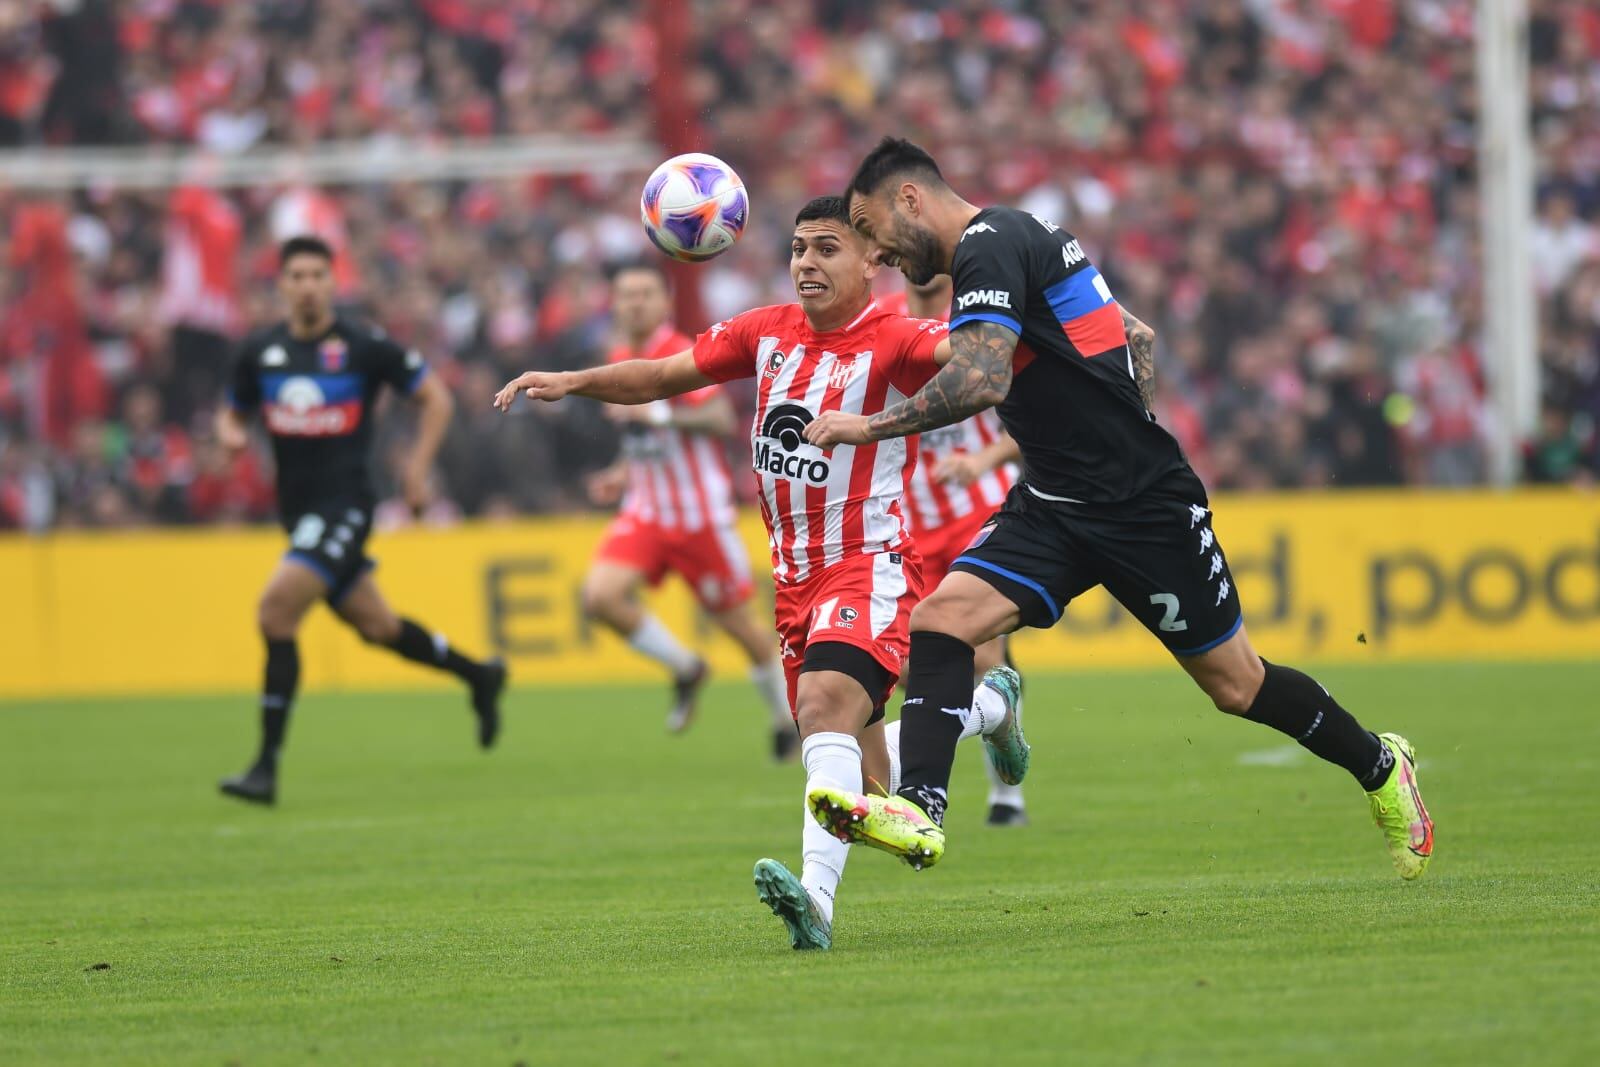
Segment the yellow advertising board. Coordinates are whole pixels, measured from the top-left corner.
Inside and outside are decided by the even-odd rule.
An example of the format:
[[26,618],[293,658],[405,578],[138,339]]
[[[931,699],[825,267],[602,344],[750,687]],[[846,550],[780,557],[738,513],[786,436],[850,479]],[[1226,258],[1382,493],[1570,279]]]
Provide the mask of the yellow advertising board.
[[[1600,496],[1563,491],[1279,494],[1219,498],[1214,523],[1242,593],[1248,629],[1263,655],[1288,661],[1356,661],[1586,658],[1600,654]],[[60,695],[246,690],[257,684],[262,654],[254,626],[254,600],[284,546],[274,530],[203,530],[0,537],[0,699]],[[378,534],[368,548],[380,561],[378,581],[396,608],[445,633],[468,652],[504,654],[523,683],[656,680],[659,669],[581,619],[577,590],[605,521],[585,516]],[[1020,634],[1015,656],[1029,670],[1147,666],[1164,662],[1162,648],[1102,591],[1074,602],[1057,628]],[[367,649],[326,612],[316,612],[302,634],[303,684],[312,689],[384,688],[444,682],[380,650]],[[741,675],[745,666],[731,643],[709,631],[683,588],[670,582],[652,601],[667,624],[690,636],[724,674]],[[759,518],[747,514],[740,527],[759,572],[768,555]],[[770,618],[771,588],[762,585],[756,609]]]

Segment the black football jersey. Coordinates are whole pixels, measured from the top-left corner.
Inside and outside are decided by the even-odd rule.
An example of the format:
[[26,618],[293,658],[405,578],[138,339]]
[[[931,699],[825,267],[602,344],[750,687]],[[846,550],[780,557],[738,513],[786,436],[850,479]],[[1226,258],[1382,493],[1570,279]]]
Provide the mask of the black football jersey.
[[997,323],[1019,334],[1012,386],[997,412],[1021,450],[1026,485],[1042,494],[1090,503],[1123,501],[1136,496],[1167,472],[1188,466],[1178,444],[1144,407],[1136,382],[1120,310],[1106,283],[1072,235],[1047,220],[1009,207],[990,207],[975,216],[958,243],[952,262],[953,292],[951,332],[978,321]]
[[371,506],[374,496],[368,468],[373,406],[380,388],[386,384],[409,396],[427,371],[419,352],[401,347],[378,329],[338,318],[326,333],[312,340],[295,339],[284,322],[246,338],[238,355],[229,396],[230,403],[240,412],[260,411],[272,441],[276,463],[279,510],[287,518],[330,502]]

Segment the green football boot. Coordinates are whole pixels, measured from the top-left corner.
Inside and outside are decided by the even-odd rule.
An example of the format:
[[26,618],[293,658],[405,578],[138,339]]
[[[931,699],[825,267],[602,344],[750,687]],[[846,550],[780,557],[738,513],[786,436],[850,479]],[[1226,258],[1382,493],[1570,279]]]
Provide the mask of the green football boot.
[[823,917],[809,894],[798,879],[781,863],[773,859],[763,857],[754,866],[754,881],[759,899],[781,918],[786,926],[792,947],[797,950],[827,950],[831,948],[831,923]]
[[994,733],[984,735],[983,739],[991,765],[1002,782],[1008,785],[1020,785],[1029,771],[1031,748],[1026,741],[1023,731],[1021,691],[1022,687],[1020,675],[1012,667],[1002,665],[991,668],[984,675],[981,684],[998,693],[1006,703],[1008,714]]

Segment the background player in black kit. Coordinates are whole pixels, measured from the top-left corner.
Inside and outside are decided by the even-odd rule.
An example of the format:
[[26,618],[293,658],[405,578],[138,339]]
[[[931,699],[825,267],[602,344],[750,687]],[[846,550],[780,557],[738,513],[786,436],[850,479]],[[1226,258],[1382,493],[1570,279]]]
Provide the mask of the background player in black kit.
[[1150,414],[1154,370],[1149,335],[1121,310],[1076,239],[1049,221],[1004,206],[979,209],[949,189],[930,155],[907,141],[887,137],[861,164],[848,190],[852,222],[915,285],[947,272],[953,276],[952,360],[915,395],[870,417],[828,412],[811,423],[804,436],[815,445],[859,444],[948,425],[994,405],[1020,448],[1025,471],[1002,509],[913,614],[909,674],[902,717],[902,786],[897,799],[811,793],[812,813],[839,836],[881,846],[919,867],[938,861],[944,846],[942,823],[961,710],[970,699],[974,646],[1025,625],[1049,627],[1072,598],[1101,584],[1159,639],[1221,711],[1275,727],[1324,760],[1342,766],[1361,784],[1400,876],[1418,878],[1432,855],[1432,826],[1417,790],[1413,748],[1399,735],[1370,733],[1305,673],[1261,660],[1245,633],[1238,593],[1212,526],[1207,493],[1174,440]]
[[279,284],[288,319],[247,338],[238,357],[228,403],[217,416],[218,440],[229,449],[243,448],[248,442],[246,417],[259,409],[274,446],[280,519],[291,545],[261,596],[257,619],[267,650],[261,702],[261,746],[257,759],[244,774],[220,782],[223,793],[262,804],[275,801],[278,760],[299,675],[296,633],[308,609],[321,598],[368,643],[387,647],[407,659],[454,674],[469,685],[480,745],[492,747],[500,726],[498,703],[507,674],[501,661],[477,662],[458,653],[443,637],[392,611],[371,576],[374,563],[364,552],[375,501],[368,468],[373,406],[384,384],[414,400],[419,409],[417,438],[403,477],[406,501],[418,511],[428,500],[431,465],[451,419],[453,404],[446,387],[430,376],[419,353],[405,350],[376,329],[349,322],[335,313],[331,249],[320,238],[296,237],[281,245]]

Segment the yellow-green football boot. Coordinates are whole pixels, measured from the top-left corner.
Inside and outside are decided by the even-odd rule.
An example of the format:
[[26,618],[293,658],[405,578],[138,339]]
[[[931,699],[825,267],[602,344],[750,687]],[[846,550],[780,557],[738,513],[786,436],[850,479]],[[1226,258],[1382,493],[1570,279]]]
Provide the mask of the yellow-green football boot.
[[944,855],[944,831],[918,805],[901,797],[860,794],[834,786],[820,786],[808,791],[808,807],[816,821],[841,841],[873,847],[899,857],[917,870],[934,865]]
[[1395,868],[1404,880],[1414,880],[1424,873],[1432,855],[1434,825],[1422,801],[1416,774],[1416,760],[1413,747],[1407,739],[1395,733],[1378,734],[1379,740],[1394,755],[1395,767],[1386,784],[1368,793],[1370,808],[1376,824],[1382,831]]

